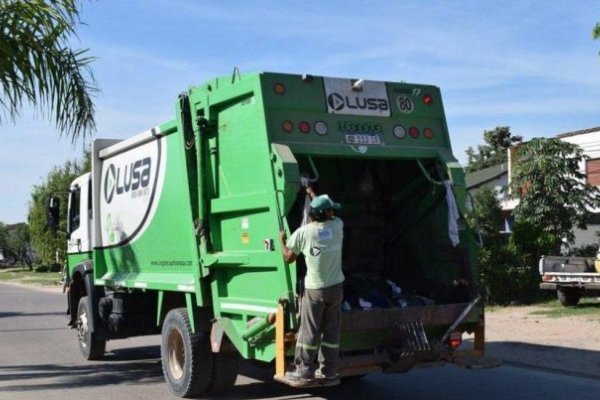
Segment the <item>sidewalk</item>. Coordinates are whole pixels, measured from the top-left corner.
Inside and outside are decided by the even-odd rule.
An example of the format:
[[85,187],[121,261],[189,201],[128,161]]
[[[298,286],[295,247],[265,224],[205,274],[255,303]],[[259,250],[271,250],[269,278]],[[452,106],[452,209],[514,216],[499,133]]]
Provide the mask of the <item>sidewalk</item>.
[[600,310],[597,315],[585,316],[551,318],[546,316],[531,314],[541,309],[535,306],[523,306],[519,307],[510,307],[486,313],[486,354],[502,359],[506,362],[531,366],[591,377],[600,378]]

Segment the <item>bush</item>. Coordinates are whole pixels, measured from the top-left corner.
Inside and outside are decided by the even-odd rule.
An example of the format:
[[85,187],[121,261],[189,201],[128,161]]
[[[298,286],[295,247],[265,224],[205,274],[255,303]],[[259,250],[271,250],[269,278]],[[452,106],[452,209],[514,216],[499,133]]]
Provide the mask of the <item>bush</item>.
[[54,264],[36,266],[34,269],[35,272],[39,273],[56,272],[60,272],[61,270],[61,266],[60,264],[52,263]]
[[468,216],[471,226],[477,226],[483,238],[484,245],[479,251],[479,264],[480,280],[486,292],[486,303],[504,305],[512,303],[529,304],[544,297],[545,293],[539,289],[540,277],[538,271],[538,263],[542,254],[553,254],[557,241],[554,235],[545,231],[543,227],[538,226],[525,220],[519,220],[514,223],[512,236],[506,237],[500,233],[503,220],[502,211],[495,194],[490,188],[482,188],[474,196],[474,208]]
[[532,266],[528,257],[523,255],[515,244],[511,242],[506,245],[496,245],[480,248],[479,259],[479,267],[481,283],[486,290],[486,304],[507,305],[512,303],[529,304],[542,298],[543,294],[539,287],[540,278],[537,272],[537,264]]

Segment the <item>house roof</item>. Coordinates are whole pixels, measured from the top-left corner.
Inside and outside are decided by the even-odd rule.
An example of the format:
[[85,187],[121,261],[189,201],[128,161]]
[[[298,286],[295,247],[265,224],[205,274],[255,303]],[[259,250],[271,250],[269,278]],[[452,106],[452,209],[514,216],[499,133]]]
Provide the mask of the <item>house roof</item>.
[[557,138],[562,138],[580,135],[581,134],[591,133],[593,132],[600,131],[600,126],[596,127],[595,127],[576,131],[563,133],[561,134],[556,135]]
[[466,173],[465,177],[465,181],[467,190],[478,187],[485,183],[493,180],[503,175],[508,173],[508,164],[505,162],[500,164],[482,169],[477,171]]

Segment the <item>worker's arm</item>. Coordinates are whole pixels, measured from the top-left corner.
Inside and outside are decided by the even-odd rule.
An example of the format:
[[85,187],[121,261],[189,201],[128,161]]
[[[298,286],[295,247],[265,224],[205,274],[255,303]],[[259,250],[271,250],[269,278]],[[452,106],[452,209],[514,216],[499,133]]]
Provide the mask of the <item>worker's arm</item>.
[[297,255],[286,246],[286,235],[285,231],[280,231],[280,235],[279,236],[283,255],[286,262],[287,263],[293,263],[297,259]]

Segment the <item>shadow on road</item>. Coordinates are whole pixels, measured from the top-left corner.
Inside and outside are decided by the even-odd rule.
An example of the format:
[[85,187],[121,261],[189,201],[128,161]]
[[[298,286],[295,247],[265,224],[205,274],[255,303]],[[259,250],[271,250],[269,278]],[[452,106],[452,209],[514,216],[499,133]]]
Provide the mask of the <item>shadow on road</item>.
[[[579,349],[558,346],[544,345],[522,342],[506,342],[490,342],[486,343],[486,353],[494,357],[500,358],[507,362],[539,368],[543,368],[551,371],[589,377],[600,378],[600,352],[591,350]],[[595,334],[590,331],[590,335]]]
[[[160,346],[144,346],[146,347],[117,349],[106,354],[104,360],[74,365],[48,364],[26,365],[0,365],[0,387],[3,392],[26,392],[30,393],[75,388],[98,387],[123,384],[134,385],[160,383],[164,381],[160,359]],[[274,399],[278,398],[295,399],[315,396],[331,399],[364,398],[377,398],[378,387],[368,383],[368,377],[361,382],[355,381],[344,382],[343,387],[302,390],[295,389],[273,381],[272,377],[274,369],[272,365],[258,366],[244,360],[240,367],[240,375],[237,384],[230,394],[230,398],[259,399]]]
[[47,312],[33,313],[11,312],[4,312],[0,311],[0,318],[19,317],[38,317],[43,316],[62,315],[66,316],[66,312]]
[[250,383],[241,383],[239,377],[237,384],[230,394],[228,398],[235,399],[263,400],[284,398],[287,399],[296,399],[317,397],[321,397],[327,399],[372,398],[380,398],[380,387],[369,384],[368,379],[356,380],[345,380],[342,385],[337,387],[305,389],[296,389],[277,382],[273,380],[274,366],[267,364],[264,366],[258,366],[254,363],[245,361],[240,364],[240,375],[249,379]]
[[[24,392],[87,387],[94,387],[124,383],[131,384],[145,384],[163,381],[159,346],[146,346],[145,347],[118,349],[108,352],[102,361],[90,361],[83,364],[71,365],[55,364],[19,365],[0,365],[0,385],[3,391]],[[4,385],[9,382],[14,384]]]
[[106,353],[103,359],[104,362],[121,362],[145,360],[155,359],[159,363],[161,354],[159,345],[155,345],[153,346],[149,346],[126,348],[114,349]]
[[[154,345],[145,347],[115,349],[107,353],[102,361],[80,363],[72,365],[58,364],[16,365],[0,365],[0,387],[3,392],[24,392],[35,393],[47,390],[55,390],[125,384],[130,385],[163,384],[162,369],[160,359],[160,346]],[[272,380],[274,369],[271,364],[259,364],[243,361],[240,366],[240,376],[235,387],[228,398],[261,399],[275,399],[279,398],[296,399],[311,397],[319,397],[329,399],[368,398],[380,398],[381,385],[375,383],[375,377],[368,376],[362,379],[345,380],[340,387],[303,390],[291,388]],[[599,352],[552,346],[535,345],[515,342],[492,342],[487,344],[488,355],[500,357],[510,362],[533,365],[578,375],[593,375],[595,370],[600,378]]]
[[[104,362],[90,362],[85,365],[77,365],[73,366],[54,364],[0,366],[0,382],[13,381],[22,381],[11,385],[2,385],[2,391],[20,391],[24,392],[87,387],[91,387],[124,383],[139,384],[162,381],[162,370],[158,360],[139,361],[122,363]],[[49,378],[53,382],[45,382]],[[39,380],[39,382],[32,382],[32,380]]]

